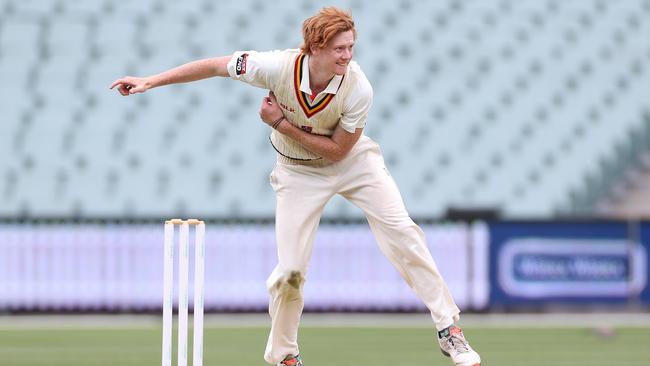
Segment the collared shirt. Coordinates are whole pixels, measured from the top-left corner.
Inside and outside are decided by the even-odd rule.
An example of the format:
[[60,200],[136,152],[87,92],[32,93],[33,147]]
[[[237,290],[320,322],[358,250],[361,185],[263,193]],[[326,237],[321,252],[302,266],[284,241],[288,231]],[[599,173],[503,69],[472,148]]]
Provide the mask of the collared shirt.
[[[288,58],[295,57],[297,50],[261,52],[253,51],[236,51],[227,66],[230,77],[242,81],[254,86],[270,90],[275,90],[280,79],[283,66]],[[343,109],[338,123],[349,133],[354,133],[356,129],[365,127],[368,113],[372,104],[372,87],[356,63],[351,63],[348,69],[353,66],[356,74],[361,75],[350,92],[346,94]],[[311,96],[311,90],[309,78],[309,56],[305,55],[305,59],[302,64],[302,75],[299,90]],[[335,75],[324,90],[314,97],[315,101],[325,94],[336,95],[343,79],[345,76]],[[311,115],[306,113],[306,118],[311,118]]]
[[[309,71],[309,55],[306,55],[304,60],[302,64],[302,78],[300,84],[300,89],[301,91],[313,96],[312,91],[310,86]],[[330,81],[326,88],[314,97],[316,99],[323,94],[336,94],[337,91],[342,82],[343,76],[339,75],[335,75]]]

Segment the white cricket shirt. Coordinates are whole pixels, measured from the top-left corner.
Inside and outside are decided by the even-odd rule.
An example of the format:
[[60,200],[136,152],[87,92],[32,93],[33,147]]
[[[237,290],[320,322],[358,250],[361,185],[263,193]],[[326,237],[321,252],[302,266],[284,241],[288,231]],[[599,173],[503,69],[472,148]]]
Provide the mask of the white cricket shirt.
[[[295,49],[280,51],[263,52],[251,51],[236,51],[228,64],[229,76],[255,86],[273,91],[287,120],[294,125],[310,133],[331,136],[338,124],[349,133],[354,133],[357,128],[364,128],[368,112],[372,104],[373,95],[372,88],[365,75],[356,62],[350,62],[346,75],[334,76],[326,88],[316,96],[312,96],[309,79],[309,56]],[[312,160],[321,158],[308,151],[294,141],[274,130],[270,139],[275,149],[283,156],[297,160]]]

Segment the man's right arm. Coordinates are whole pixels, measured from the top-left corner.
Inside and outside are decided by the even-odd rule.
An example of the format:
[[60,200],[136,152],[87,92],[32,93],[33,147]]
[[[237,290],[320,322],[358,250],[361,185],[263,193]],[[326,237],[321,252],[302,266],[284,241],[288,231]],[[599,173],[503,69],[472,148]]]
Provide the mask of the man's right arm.
[[159,74],[147,77],[135,77],[127,76],[113,82],[110,88],[112,89],[117,86],[119,92],[123,95],[127,95],[141,93],[153,88],[170,84],[190,82],[217,76],[224,77],[230,76],[226,67],[233,56],[222,56],[194,61],[163,72]]

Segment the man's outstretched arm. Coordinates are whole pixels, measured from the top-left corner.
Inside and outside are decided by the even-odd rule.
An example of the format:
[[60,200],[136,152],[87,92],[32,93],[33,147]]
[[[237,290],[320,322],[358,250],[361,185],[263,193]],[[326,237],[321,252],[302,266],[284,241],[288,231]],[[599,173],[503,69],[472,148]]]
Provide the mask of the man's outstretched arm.
[[228,77],[227,65],[232,56],[222,56],[194,61],[163,72],[159,74],[146,77],[137,77],[127,76],[114,81],[110,87],[112,89],[117,86],[119,92],[123,95],[127,95],[141,93],[153,88],[170,84],[190,82],[217,76]]

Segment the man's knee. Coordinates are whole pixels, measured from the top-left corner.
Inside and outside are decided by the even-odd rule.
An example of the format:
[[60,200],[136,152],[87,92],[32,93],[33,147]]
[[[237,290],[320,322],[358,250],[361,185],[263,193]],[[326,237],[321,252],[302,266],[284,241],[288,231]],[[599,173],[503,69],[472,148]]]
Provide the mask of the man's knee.
[[272,282],[269,288],[269,292],[276,292],[282,294],[286,294],[300,292],[304,283],[305,279],[303,273],[297,270],[292,270],[283,272],[279,277]]
[[299,289],[301,288],[303,283],[304,283],[304,277],[300,271],[291,271],[288,276],[287,280],[287,284],[293,288],[295,289]]

